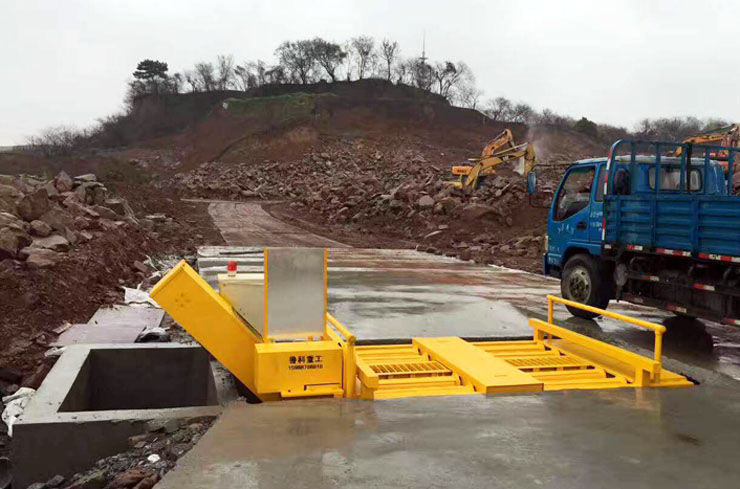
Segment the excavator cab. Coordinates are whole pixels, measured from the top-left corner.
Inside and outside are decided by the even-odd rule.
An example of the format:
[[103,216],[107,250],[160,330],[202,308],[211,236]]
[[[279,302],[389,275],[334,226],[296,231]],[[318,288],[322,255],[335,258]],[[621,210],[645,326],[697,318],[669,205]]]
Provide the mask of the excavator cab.
[[474,165],[457,165],[452,167],[452,174],[460,177],[457,181],[451,183],[455,186],[461,188],[476,188],[482,179],[495,174],[497,166],[506,163],[514,164],[514,170],[518,173],[529,178],[535,163],[535,155],[533,145],[527,142],[517,145],[514,140],[512,132],[506,128],[502,133],[497,136],[485,146],[479,158],[468,159]]

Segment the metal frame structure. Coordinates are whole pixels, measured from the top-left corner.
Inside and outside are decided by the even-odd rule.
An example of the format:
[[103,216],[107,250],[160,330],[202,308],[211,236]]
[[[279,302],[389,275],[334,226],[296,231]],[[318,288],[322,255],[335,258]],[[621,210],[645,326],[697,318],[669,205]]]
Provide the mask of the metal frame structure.
[[[530,319],[529,324],[534,331],[532,340],[470,342],[458,337],[414,338],[407,344],[357,345],[357,339],[351,331],[325,310],[322,336],[290,341],[256,335],[239,317],[228,302],[183,261],[156,285],[150,296],[262,401],[269,401],[302,397],[336,397],[374,399],[426,396],[537,392],[545,390],[588,389],[631,387],[674,387],[692,385],[686,378],[661,368],[663,326],[552,296],[548,296],[548,320]],[[652,359],[574,332],[554,324],[554,304],[580,308],[647,329],[655,333],[655,351]]]

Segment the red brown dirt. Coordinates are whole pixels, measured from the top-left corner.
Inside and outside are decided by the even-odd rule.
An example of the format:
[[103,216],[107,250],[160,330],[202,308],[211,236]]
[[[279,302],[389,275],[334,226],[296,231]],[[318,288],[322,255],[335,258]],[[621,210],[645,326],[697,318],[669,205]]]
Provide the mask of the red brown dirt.
[[222,238],[212,222],[205,204],[181,202],[171,189],[155,189],[151,182],[131,183],[108,174],[112,179],[105,183],[115,195],[127,198],[138,217],[161,212],[172,218],[173,223],[164,230],[149,231],[132,224],[108,231],[100,237],[87,243],[78,244],[65,254],[60,262],[47,269],[32,269],[23,262],[5,261],[0,267],[0,352],[0,367],[10,367],[21,370],[24,375],[23,384],[36,387],[48,369],[49,361],[43,361],[43,354],[56,336],[53,330],[63,323],[86,322],[99,306],[123,301],[122,285],[134,287],[142,282],[146,283],[146,276],[132,265],[137,261],[143,262],[149,256],[179,256],[194,255],[196,246],[204,244],[223,244]]

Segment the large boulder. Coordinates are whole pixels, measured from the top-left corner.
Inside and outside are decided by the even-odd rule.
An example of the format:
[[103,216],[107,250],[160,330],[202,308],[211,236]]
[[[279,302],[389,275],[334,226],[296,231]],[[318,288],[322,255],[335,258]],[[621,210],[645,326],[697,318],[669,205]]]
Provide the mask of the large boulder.
[[98,182],[97,178],[95,174],[90,173],[90,174],[79,175],[79,176],[74,177],[74,182],[76,183],[93,182]]
[[456,209],[456,212],[463,221],[470,222],[489,219],[493,219],[501,214],[499,210],[493,207],[487,205],[474,203],[470,203]]
[[68,250],[70,246],[70,243],[68,239],[62,236],[58,235],[52,235],[42,238],[36,238],[33,240],[32,247],[36,248],[40,248],[47,249],[54,251],[63,252]]
[[45,222],[39,220],[35,220],[30,223],[30,231],[32,235],[40,237],[46,237],[50,235],[53,230],[51,226]]
[[425,209],[429,209],[433,207],[435,203],[434,199],[431,197],[426,195],[421,197],[417,200],[417,205],[420,209],[424,210]]
[[30,222],[37,219],[51,208],[47,192],[45,188],[41,188],[24,196],[23,196],[17,204],[17,212],[25,221]]
[[9,212],[16,213],[16,203],[23,195],[20,191],[13,186],[0,183],[0,212]]
[[58,207],[53,207],[38,219],[48,224],[56,231],[63,232],[68,227],[74,227],[74,222],[73,217]]
[[59,193],[55,186],[53,181],[48,181],[47,183],[43,185],[43,187],[46,191],[48,196],[50,199],[59,197]]
[[102,186],[97,186],[93,188],[91,200],[93,204],[98,205],[103,205],[108,197],[108,191],[106,187]]
[[22,253],[27,255],[26,262],[30,267],[39,268],[47,268],[53,266],[60,258],[60,254],[49,249],[30,247],[22,249]]
[[62,171],[54,178],[54,184],[58,192],[63,193],[72,191],[74,187],[74,181],[66,172]]
[[19,250],[31,244],[31,237],[26,233],[24,231],[8,227],[0,228],[0,260],[8,258],[16,258]]
[[[76,199],[72,198],[67,198],[63,203],[67,208],[72,215],[81,217],[90,218],[97,218],[101,215],[93,209],[83,204],[79,203]],[[111,211],[108,209],[109,212],[113,212]]]
[[126,216],[134,218],[135,216],[134,212],[126,200],[127,199],[119,198],[114,199],[110,198],[105,200],[104,205],[112,210],[121,216]]
[[119,220],[120,216],[113,210],[107,207],[98,205],[92,206],[92,210],[100,216],[106,219],[113,220]]
[[107,190],[100,182],[82,182],[75,190],[75,194],[80,202],[88,204],[103,204],[107,197]]
[[0,212],[0,228],[7,227],[13,228],[21,231],[25,231],[24,222],[20,219],[14,215],[9,213],[4,212]]

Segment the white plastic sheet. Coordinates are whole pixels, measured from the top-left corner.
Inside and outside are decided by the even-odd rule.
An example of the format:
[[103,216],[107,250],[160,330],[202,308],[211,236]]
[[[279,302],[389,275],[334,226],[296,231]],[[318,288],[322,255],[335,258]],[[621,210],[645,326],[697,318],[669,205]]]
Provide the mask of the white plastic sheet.
[[5,406],[5,408],[0,416],[1,420],[8,426],[8,435],[12,438],[13,429],[13,425],[23,412],[28,402],[32,398],[36,391],[30,388],[22,387],[18,391],[11,395],[2,398],[2,401]]
[[124,301],[126,305],[135,304],[149,305],[156,308],[160,308],[160,306],[150,297],[148,292],[138,289],[134,289],[126,287],[123,287],[125,293],[124,297]]

